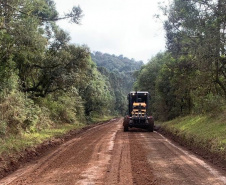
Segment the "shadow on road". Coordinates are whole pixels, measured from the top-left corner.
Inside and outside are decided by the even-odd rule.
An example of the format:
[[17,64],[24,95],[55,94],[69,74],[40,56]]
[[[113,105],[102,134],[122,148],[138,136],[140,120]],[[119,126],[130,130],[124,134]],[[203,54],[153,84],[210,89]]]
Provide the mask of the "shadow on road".
[[129,131],[127,132],[150,132],[148,130],[139,128],[129,128]]

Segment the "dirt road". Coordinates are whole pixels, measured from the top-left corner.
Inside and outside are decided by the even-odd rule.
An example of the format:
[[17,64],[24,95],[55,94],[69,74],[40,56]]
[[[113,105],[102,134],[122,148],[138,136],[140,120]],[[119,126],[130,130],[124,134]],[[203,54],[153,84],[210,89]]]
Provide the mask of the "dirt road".
[[222,174],[226,172],[218,171],[208,163],[168,140],[161,135],[155,132],[151,133],[138,129],[133,129],[129,132],[123,132],[122,125],[122,119],[118,119],[108,123],[94,127],[79,135],[75,138],[63,144],[51,153],[32,163],[25,166],[14,173],[0,180],[0,185],[76,185],[84,184],[88,185],[99,184],[113,185],[115,184],[128,185],[132,184],[141,185],[154,184],[171,185],[169,184],[178,185],[221,185],[226,184],[226,177]]

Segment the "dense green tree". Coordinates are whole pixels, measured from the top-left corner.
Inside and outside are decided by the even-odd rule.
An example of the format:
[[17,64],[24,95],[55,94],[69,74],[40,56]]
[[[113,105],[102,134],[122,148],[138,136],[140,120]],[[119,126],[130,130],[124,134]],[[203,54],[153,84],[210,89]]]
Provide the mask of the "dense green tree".
[[[166,105],[166,101],[162,98],[162,94],[165,95],[165,92],[169,93],[167,89],[167,86],[169,89],[169,84],[164,84],[160,85],[159,78],[161,72],[162,74],[162,69],[165,64],[169,61],[170,57],[171,56],[167,53],[159,53],[153,58],[145,65],[142,67],[140,71],[136,73],[137,79],[135,83],[134,84],[134,89],[137,90],[148,91],[150,94],[149,108],[150,107],[149,113],[153,114],[155,118],[156,119],[160,118],[165,117],[166,108],[165,103]],[[163,83],[167,83],[166,79],[160,81]],[[160,88],[162,93],[158,92]],[[163,89],[162,88],[161,90],[161,86],[162,85]],[[165,96],[169,96],[169,94],[168,94]]]
[[113,97],[115,97],[114,99],[114,103],[111,105],[113,109],[113,113],[114,112],[118,114],[123,115],[125,114],[127,108],[126,95],[123,91],[123,80],[119,73],[117,72],[110,72],[104,67],[98,67],[98,69],[103,76],[105,76],[107,82],[108,80],[109,84],[110,91]]
[[[43,96],[50,92],[54,91],[56,89],[62,89],[63,87],[59,85],[59,77],[63,77],[69,70],[70,63],[72,63],[73,57],[77,59],[81,56],[81,61],[88,56],[83,56],[87,49],[82,49],[73,55],[75,56],[70,56],[75,50],[74,46],[68,46],[69,36],[63,31],[58,28],[53,21],[65,18],[71,18],[74,23],[79,23],[82,11],[79,7],[73,7],[73,11],[60,18],[56,10],[54,2],[50,0],[41,0],[31,1],[25,0],[21,1],[9,0],[5,1],[0,1],[0,5],[1,9],[0,13],[1,17],[0,42],[2,50],[1,51],[1,77],[7,79],[8,79],[12,71],[19,75],[22,86],[22,90],[26,92],[38,92],[34,94]],[[65,61],[62,60],[62,56],[57,58],[55,54],[67,56]]]
[[100,72],[107,78],[110,83],[110,87],[112,93],[115,98],[114,111],[123,116],[126,112],[127,106],[127,94],[132,90],[133,84],[135,81],[134,75],[133,75],[135,71],[139,70],[143,64],[142,60],[138,62],[132,59],[131,60],[125,57],[122,56],[124,55],[117,56],[99,52],[94,52],[96,53],[91,54],[91,56],[93,60],[97,65]]
[[219,111],[225,103],[226,92],[225,89],[226,85],[225,60],[225,32],[226,18],[225,14],[226,10],[226,2],[222,0],[212,1],[214,0],[189,0],[185,1],[181,0],[174,0],[164,11],[167,16],[164,26],[166,31],[167,47],[167,53],[159,54],[155,57],[136,74],[139,77],[135,83],[135,88],[139,89],[143,87],[147,87],[152,95],[151,105],[154,117],[165,120],[172,119],[178,116],[194,113],[202,113],[208,111]]
[[97,65],[97,66],[101,66],[106,68],[111,71],[126,72],[132,72],[136,70],[139,70],[143,63],[142,61],[136,61],[132,59],[128,59],[127,57],[123,57],[123,55],[117,56],[104,53],[98,52],[94,52],[96,53],[92,53],[91,56],[93,60]]
[[35,131],[54,124],[55,123],[74,123],[78,121],[85,121],[85,118],[92,121],[92,118],[115,113],[114,104],[116,99],[115,94],[111,92],[110,83],[107,78],[98,71],[96,65],[92,62],[88,47],[69,44],[70,38],[69,34],[64,31],[55,24],[56,20],[67,19],[73,23],[79,24],[82,16],[82,11],[80,7],[73,7],[72,11],[60,16],[56,10],[54,1],[50,0],[4,0],[0,0],[0,76],[1,80],[0,85],[0,107],[1,115],[0,122],[1,136],[10,133],[16,133],[24,131]]
[[168,19],[165,24],[165,28],[167,33],[167,49],[176,57],[193,55],[196,65],[199,69],[202,74],[210,82],[209,86],[214,86],[217,94],[223,94],[226,98],[225,54],[225,43],[226,37],[225,32],[226,18],[225,14],[226,10],[226,2],[222,0],[215,1],[211,0],[200,1],[194,0],[185,1],[179,0],[174,0],[167,12],[168,14]]

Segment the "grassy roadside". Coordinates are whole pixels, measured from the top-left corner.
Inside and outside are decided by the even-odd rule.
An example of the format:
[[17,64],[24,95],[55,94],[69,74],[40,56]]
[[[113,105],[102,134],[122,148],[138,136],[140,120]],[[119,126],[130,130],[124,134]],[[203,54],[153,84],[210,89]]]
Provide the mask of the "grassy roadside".
[[[70,124],[58,125],[52,128],[50,128],[44,129],[38,132],[30,133],[25,133],[27,132],[22,133],[19,135],[11,135],[3,139],[0,138],[0,155],[5,154],[3,155],[8,155],[16,153],[24,150],[27,148],[31,148],[36,146],[46,141],[63,135],[67,133],[72,130],[81,129],[87,126],[87,125],[83,123],[78,123],[80,124]],[[105,121],[109,120],[113,118],[112,116],[105,116],[101,118],[97,118],[96,117],[92,124]]]
[[0,150],[0,154],[8,155],[25,150],[25,149],[30,147],[34,147],[40,144],[45,141],[55,137],[58,137],[70,131],[70,130],[79,129],[85,127],[85,124],[74,125],[70,124],[63,124],[65,125],[60,125],[53,128],[44,129],[38,132],[32,133],[22,133],[19,135],[11,135],[3,139],[0,139],[0,146],[1,144]]
[[107,121],[115,117],[113,116],[104,116],[100,117],[94,117],[92,118],[92,122],[90,123],[95,123]]
[[171,121],[162,123],[160,124],[162,129],[166,134],[170,134],[171,136],[182,144],[183,144],[197,150],[200,150],[202,154],[207,155],[209,154],[216,157],[218,160],[222,161],[226,164],[226,112],[222,112],[214,116],[212,115],[190,115],[185,117],[181,117]]

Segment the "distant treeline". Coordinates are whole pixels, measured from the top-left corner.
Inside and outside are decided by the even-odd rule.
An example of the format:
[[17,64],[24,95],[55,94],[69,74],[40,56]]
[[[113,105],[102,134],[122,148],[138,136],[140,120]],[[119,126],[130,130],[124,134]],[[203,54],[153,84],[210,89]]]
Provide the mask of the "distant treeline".
[[[106,56],[108,55],[97,52],[92,57],[95,62],[92,61],[89,49],[85,46],[79,46],[70,44],[70,35],[55,24],[56,20],[67,19],[72,23],[79,24],[82,16],[82,11],[80,7],[73,7],[72,10],[61,17],[56,10],[54,1],[50,0],[36,0],[32,1],[28,0],[5,0],[0,2],[0,99],[0,137],[5,137],[11,133],[32,132],[57,124],[66,123],[75,123],[91,121],[96,117],[101,117],[105,115],[114,115],[123,114],[126,108],[125,99],[125,93],[132,88],[133,79],[126,76],[132,76],[134,70],[138,70],[142,64],[123,57],[109,56],[102,60],[99,55]],[[108,65],[114,66],[114,69],[108,67]],[[103,64],[104,59],[107,64]]]
[[110,86],[112,87],[111,92],[115,94],[114,95],[116,99],[115,104],[115,110],[118,110],[121,115],[125,115],[128,106],[126,105],[128,104],[127,99],[127,94],[133,89],[133,85],[135,81],[134,72],[140,70],[140,69],[143,64],[142,60],[138,62],[133,59],[129,59],[125,57],[122,56],[124,55],[117,56],[99,52],[96,52],[91,54],[92,60],[97,63],[98,69],[102,75],[106,76],[108,81],[110,82]]
[[167,120],[180,116],[193,113],[220,112],[225,109],[226,89],[226,0],[207,0],[203,1],[189,0],[175,0],[166,8],[162,8],[164,13],[167,17],[164,26],[166,33],[167,45],[167,51],[163,53],[159,53],[144,66],[137,74],[138,78],[134,86],[135,89],[150,91],[152,97],[151,102],[152,111],[156,119]]

